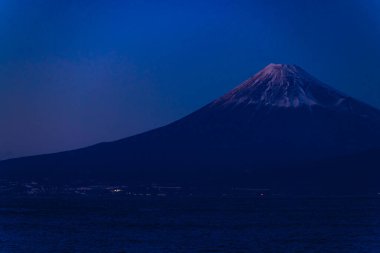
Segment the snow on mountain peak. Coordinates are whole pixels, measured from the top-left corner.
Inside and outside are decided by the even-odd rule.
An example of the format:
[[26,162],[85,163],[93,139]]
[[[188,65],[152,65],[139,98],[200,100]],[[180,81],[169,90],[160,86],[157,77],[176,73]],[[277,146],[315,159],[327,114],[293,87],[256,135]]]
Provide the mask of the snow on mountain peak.
[[253,104],[265,106],[280,107],[289,107],[312,106],[316,105],[323,106],[336,106],[346,99],[347,97],[334,89],[321,82],[301,68],[295,65],[281,64],[274,64],[272,63],[222,97],[216,100],[213,105],[233,106],[236,105],[251,105]]
[[296,65],[284,64],[276,64],[272,63],[268,65],[263,69],[257,73],[255,77],[258,79],[263,79],[270,78],[274,83],[275,81],[278,85],[282,83],[288,79],[292,78],[296,78],[301,79],[299,78],[308,79],[315,79],[300,67]]

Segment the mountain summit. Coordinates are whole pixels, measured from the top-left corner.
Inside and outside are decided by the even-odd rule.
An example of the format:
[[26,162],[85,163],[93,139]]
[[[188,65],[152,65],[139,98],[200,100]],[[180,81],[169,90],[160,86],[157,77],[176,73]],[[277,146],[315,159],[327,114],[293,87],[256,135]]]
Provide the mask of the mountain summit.
[[[340,92],[323,83],[296,65],[271,64],[226,94],[191,114],[166,126],[141,134],[113,142],[103,143],[83,149],[47,155],[8,160],[0,163],[0,175],[4,178],[46,179],[50,181],[68,182],[75,181],[119,181],[130,184],[160,182],[158,183],[189,184],[226,185],[260,187],[279,187],[296,184],[295,180],[303,174],[304,178],[327,178],[334,174],[341,176],[344,165],[340,166],[335,163],[312,169],[316,161],[347,156],[352,157],[358,154],[380,148],[380,111]],[[315,174],[327,168],[332,164],[334,168],[328,170],[327,177]],[[357,178],[358,172],[364,168],[355,168],[350,169],[353,178]],[[283,181],[286,176],[289,180]],[[366,164],[359,162],[355,164]]]
[[258,104],[266,106],[288,107],[311,106],[315,105],[326,106],[335,106],[343,102],[346,96],[319,81],[301,68],[295,65],[277,64],[269,64],[268,66],[221,98],[216,101],[216,104],[240,104],[238,103]]

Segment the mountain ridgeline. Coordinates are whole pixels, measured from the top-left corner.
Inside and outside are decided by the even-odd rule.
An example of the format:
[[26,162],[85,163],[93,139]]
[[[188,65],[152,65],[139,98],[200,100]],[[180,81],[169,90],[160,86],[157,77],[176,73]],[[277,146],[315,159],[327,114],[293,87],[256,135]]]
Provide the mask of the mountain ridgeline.
[[185,117],[166,126],[118,141],[99,144],[78,150],[9,160],[0,163],[0,177],[15,180],[43,180],[54,183],[114,182],[128,184],[145,184],[156,183],[188,186],[269,188],[278,191],[323,191],[328,193],[339,192],[371,192],[380,190],[379,170],[380,164],[380,111],[338,91],[321,82],[298,66],[281,64],[271,64],[223,96]]

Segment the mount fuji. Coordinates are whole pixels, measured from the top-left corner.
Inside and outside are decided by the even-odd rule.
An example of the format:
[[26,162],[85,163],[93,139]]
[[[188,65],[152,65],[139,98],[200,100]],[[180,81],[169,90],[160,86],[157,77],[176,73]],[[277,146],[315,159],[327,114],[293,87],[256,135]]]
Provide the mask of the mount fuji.
[[113,182],[122,182],[128,184],[157,183],[182,185],[235,186],[264,187],[274,189],[326,188],[354,191],[365,189],[375,190],[380,185],[373,179],[378,177],[380,146],[380,111],[336,90],[320,81],[296,65],[271,64],[226,94],[187,116],[166,126],[114,142],[102,143],[82,149],[51,154],[7,160],[0,163],[0,174],[2,178],[25,180],[46,180],[50,182],[63,183],[92,181]]

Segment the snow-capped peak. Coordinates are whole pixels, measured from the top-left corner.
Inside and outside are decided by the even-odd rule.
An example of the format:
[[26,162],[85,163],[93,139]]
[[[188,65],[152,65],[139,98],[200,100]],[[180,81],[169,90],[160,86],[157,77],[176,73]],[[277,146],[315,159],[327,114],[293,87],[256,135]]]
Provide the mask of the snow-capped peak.
[[261,79],[270,78],[273,82],[277,82],[279,84],[283,81],[292,77],[295,77],[309,79],[313,77],[310,75],[300,67],[296,65],[284,64],[277,64],[271,63],[264,68],[255,75],[256,79]]
[[325,106],[334,106],[344,101],[347,97],[334,89],[321,82],[301,68],[295,65],[281,64],[275,64],[271,63],[252,77],[213,103],[213,105],[221,105],[225,106],[256,104],[265,106],[282,107],[289,107],[312,106],[316,105]]

